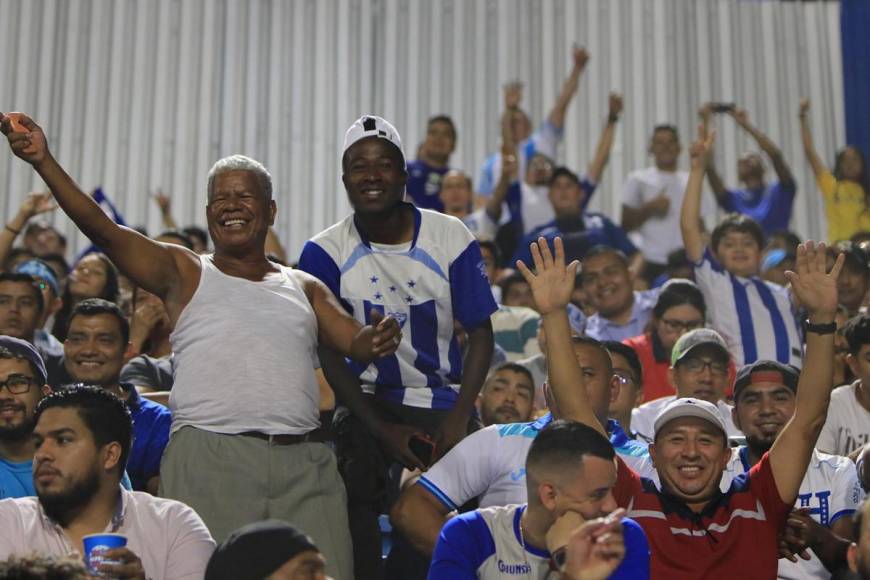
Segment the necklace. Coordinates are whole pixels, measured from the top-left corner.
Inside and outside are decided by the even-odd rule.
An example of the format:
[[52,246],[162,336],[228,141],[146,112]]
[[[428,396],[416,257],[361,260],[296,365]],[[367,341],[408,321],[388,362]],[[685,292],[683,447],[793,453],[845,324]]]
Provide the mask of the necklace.
[[529,578],[534,578],[532,574],[532,569],[527,556],[526,543],[524,538],[523,525],[523,517],[527,508],[527,505],[525,508],[521,508],[523,512],[520,517],[520,520],[518,526],[524,564],[526,566],[527,574]]

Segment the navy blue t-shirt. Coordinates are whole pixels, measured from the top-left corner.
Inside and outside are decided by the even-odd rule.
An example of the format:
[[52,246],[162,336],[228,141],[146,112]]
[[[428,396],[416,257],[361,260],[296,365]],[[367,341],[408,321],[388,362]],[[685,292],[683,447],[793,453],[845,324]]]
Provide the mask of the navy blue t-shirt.
[[450,167],[434,168],[419,159],[407,163],[407,171],[408,175],[406,189],[408,195],[417,207],[443,212],[444,206],[440,199],[441,186],[444,175],[449,171]]
[[761,225],[766,236],[776,231],[788,229],[797,185],[793,183],[773,182],[758,190],[743,189],[727,190],[723,200],[720,204],[723,209],[730,212],[736,212],[751,217]]

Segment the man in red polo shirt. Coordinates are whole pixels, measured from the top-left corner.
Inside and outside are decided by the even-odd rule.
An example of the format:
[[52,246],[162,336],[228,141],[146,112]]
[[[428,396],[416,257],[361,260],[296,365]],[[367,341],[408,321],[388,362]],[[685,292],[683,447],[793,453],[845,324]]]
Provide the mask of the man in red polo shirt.
[[[677,399],[664,408],[654,424],[654,441],[650,446],[650,455],[662,487],[636,473],[617,458],[617,480],[612,492],[617,502],[643,527],[651,546],[651,577],[672,580],[707,578],[776,578],[778,554],[777,536],[795,500],[827,412],[833,371],[833,344],[838,293],[836,283],[843,261],[841,257],[827,275],[824,246],[811,243],[800,246],[795,273],[788,273],[794,293],[809,314],[806,329],[806,358],[799,383],[795,413],[769,450],[749,472],[735,478],[727,492],[720,491],[720,480],[731,456],[722,416],[714,405],[697,399]],[[585,390],[576,388],[585,378],[572,353],[566,309],[577,267],[576,262],[565,268],[562,244],[557,243],[555,260],[543,243],[539,242],[532,250],[536,275],[520,263],[520,269],[530,283],[548,338],[549,383],[562,414],[604,432],[590,407]]]

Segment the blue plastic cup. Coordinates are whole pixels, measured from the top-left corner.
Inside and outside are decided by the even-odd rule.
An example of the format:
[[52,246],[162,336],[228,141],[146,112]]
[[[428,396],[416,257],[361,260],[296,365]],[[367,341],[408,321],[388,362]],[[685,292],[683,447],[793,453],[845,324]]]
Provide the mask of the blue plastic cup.
[[85,552],[85,559],[88,570],[94,574],[100,575],[100,565],[105,563],[110,564],[119,564],[123,562],[108,559],[104,555],[106,551],[126,546],[127,542],[125,535],[109,533],[87,535],[83,537],[83,544]]

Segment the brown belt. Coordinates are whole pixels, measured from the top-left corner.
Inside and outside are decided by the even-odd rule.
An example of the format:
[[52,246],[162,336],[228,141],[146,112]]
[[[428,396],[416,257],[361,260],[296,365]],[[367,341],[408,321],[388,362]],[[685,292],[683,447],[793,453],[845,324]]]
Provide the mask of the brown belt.
[[282,446],[291,445],[308,442],[323,442],[331,440],[329,433],[321,429],[316,429],[312,431],[304,434],[276,434],[272,435],[254,431],[244,432],[240,433],[241,436],[251,437],[263,440],[268,442],[272,445],[278,445]]

